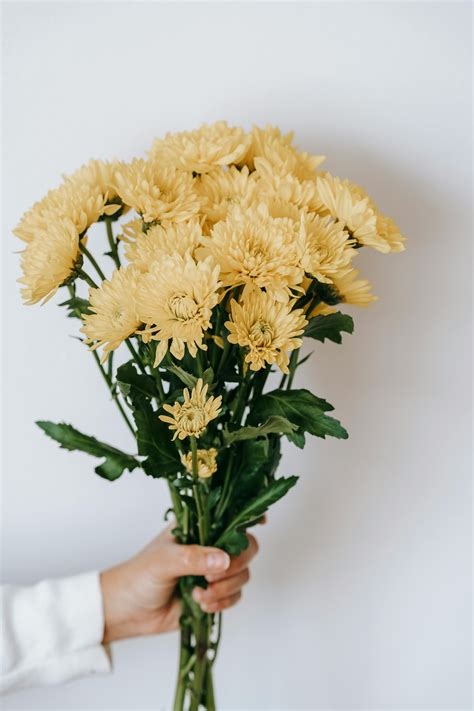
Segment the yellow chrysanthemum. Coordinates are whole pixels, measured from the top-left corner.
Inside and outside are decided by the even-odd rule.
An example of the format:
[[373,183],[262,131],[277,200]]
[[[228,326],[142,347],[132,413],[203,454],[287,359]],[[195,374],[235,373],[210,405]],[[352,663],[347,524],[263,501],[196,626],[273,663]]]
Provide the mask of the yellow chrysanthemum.
[[212,230],[210,237],[202,237],[204,248],[196,250],[198,254],[211,255],[221,268],[221,278],[224,286],[235,286],[244,285],[244,295],[254,288],[263,288],[272,293],[277,300],[286,301],[291,294],[290,289],[297,288],[303,277],[304,273],[301,263],[304,245],[304,229],[287,218],[273,218],[264,204],[245,209],[235,206],[227,219],[216,224]]
[[198,380],[190,395],[189,391],[186,387],[183,392],[184,400],[183,404],[177,402],[172,406],[164,403],[163,408],[172,416],[162,415],[158,416],[161,420],[169,424],[169,429],[175,432],[173,440],[177,437],[181,440],[188,436],[192,436],[197,438],[203,433],[210,421],[218,417],[221,410],[222,396],[206,398],[208,385],[204,385],[202,378]]
[[33,241],[41,230],[49,229],[53,222],[64,219],[72,221],[80,235],[84,233],[90,225],[97,221],[103,214],[111,214],[117,210],[117,205],[106,205],[107,196],[101,192],[98,186],[93,186],[86,182],[79,184],[74,184],[67,178],[62,185],[51,191],[41,200],[33,205],[22,217],[19,224],[13,231],[15,235],[27,243]]
[[90,310],[94,313],[84,316],[84,324],[80,330],[87,336],[86,342],[91,345],[92,351],[104,345],[102,361],[106,360],[110,352],[114,350],[127,338],[135,332],[141,323],[138,316],[136,302],[140,276],[139,270],[134,267],[128,267],[115,270],[110,280],[105,280],[98,289],[89,289]]
[[105,213],[108,215],[112,215],[120,209],[119,199],[115,184],[115,173],[119,165],[119,161],[104,161],[93,159],[79,168],[76,172],[69,176],[65,176],[65,182],[79,187],[87,185],[94,189],[96,189],[103,195],[106,206]]
[[[199,478],[210,478],[217,470],[217,449],[213,448],[207,449],[197,449],[198,474]],[[182,462],[189,474],[193,474],[192,452],[186,453],[188,454],[181,453],[180,456]]]
[[176,254],[183,256],[188,252],[192,255],[199,243],[202,235],[202,231],[199,222],[195,219],[188,222],[172,224],[165,227],[160,225],[154,225],[144,233],[142,229],[143,223],[138,219],[124,225],[121,239],[126,243],[125,252],[125,257],[143,272],[148,271],[152,263],[166,256],[172,256]]
[[164,167],[152,160],[135,159],[129,164],[121,163],[115,173],[116,188],[119,195],[126,204],[136,210],[142,217],[145,222],[150,223],[157,221],[166,222],[182,222],[190,219],[199,211],[201,202],[194,190],[192,177],[190,173],[179,171],[169,166]]
[[156,139],[151,150],[152,157],[162,164],[197,173],[206,173],[220,166],[224,166],[239,162],[248,151],[252,139],[239,127],[229,127],[225,121],[219,121],[210,125],[204,124],[198,130],[173,133],[168,133],[164,139]]
[[204,200],[202,211],[211,225],[226,218],[233,205],[238,204],[245,206],[250,205],[256,194],[257,182],[255,175],[249,173],[249,169],[245,166],[240,170],[231,165],[230,169],[219,169],[202,176],[200,180],[196,181],[196,190]]
[[141,333],[143,340],[156,340],[160,341],[156,351],[155,367],[160,363],[168,349],[168,341],[171,340],[170,351],[178,360],[183,358],[186,345],[193,358],[197,353],[197,348],[207,351],[207,346],[203,341],[205,331],[210,328],[212,309],[218,301],[219,277],[219,267],[214,264],[210,258],[197,262],[188,254],[183,257],[177,254],[172,257],[167,257],[151,265],[149,272],[143,275],[138,295],[138,307],[140,318],[147,325]]
[[365,190],[359,185],[351,183],[346,179],[341,183],[347,187],[353,196],[360,200],[366,199],[370,208],[374,211],[376,218],[376,225],[375,227],[378,239],[377,245],[373,244],[372,246],[382,252],[400,252],[405,250],[405,237],[401,235],[399,228],[393,220],[381,212]]
[[371,293],[372,286],[368,280],[364,279],[357,279],[359,272],[354,269],[345,270],[333,277],[332,281],[343,302],[363,307],[367,306],[378,298]]
[[299,208],[307,208],[311,211],[315,211],[320,203],[317,192],[315,180],[301,180],[291,174],[282,176],[275,172],[271,164],[268,160],[261,158],[255,158],[256,168],[254,175],[259,178],[258,185],[258,192],[259,196],[263,201],[268,202],[274,200],[284,201]]
[[244,299],[242,305],[232,299],[231,306],[232,320],[225,323],[229,332],[228,339],[230,343],[237,344],[248,350],[245,360],[253,371],[257,371],[269,364],[276,363],[283,373],[288,373],[288,352],[301,346],[302,342],[301,336],[307,323],[302,309],[291,310],[295,302],[280,303],[275,301],[271,294],[260,291],[253,291]]
[[331,217],[321,217],[312,212],[304,217],[306,238],[306,247],[303,262],[305,271],[322,282],[328,283],[332,281],[332,277],[350,264],[351,260],[356,253],[348,234],[339,221],[333,221]]
[[266,159],[271,166],[274,173],[282,177],[292,174],[301,180],[310,180],[315,178],[316,168],[325,160],[325,156],[312,156],[305,152],[299,151],[293,146],[293,132],[283,135],[278,128],[267,125],[264,129],[254,126],[252,132],[252,143],[244,161],[252,169],[258,166],[258,158]]
[[50,222],[48,228],[39,228],[33,241],[29,242],[21,254],[21,266],[23,275],[18,281],[25,286],[21,289],[22,296],[26,304],[34,304],[41,300],[47,301],[71,275],[80,257],[78,230],[71,220],[56,218]]
[[318,177],[316,181],[321,210],[339,221],[359,243],[376,249],[383,252],[391,251],[388,245],[377,233],[376,226],[376,214],[370,205],[367,197],[363,198],[355,192],[351,190],[350,185],[327,173],[322,177]]

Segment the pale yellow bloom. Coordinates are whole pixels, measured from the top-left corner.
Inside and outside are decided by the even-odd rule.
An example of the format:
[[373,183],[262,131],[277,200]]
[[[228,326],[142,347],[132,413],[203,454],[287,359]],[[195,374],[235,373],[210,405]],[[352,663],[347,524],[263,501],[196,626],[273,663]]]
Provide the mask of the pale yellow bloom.
[[210,125],[204,124],[197,130],[166,134],[165,139],[156,139],[151,150],[151,156],[163,165],[170,165],[179,169],[198,173],[207,173],[217,167],[239,162],[248,151],[252,139],[239,127],[229,127],[225,121],[219,121]]
[[320,204],[317,191],[315,180],[301,180],[291,174],[288,174],[283,176],[275,172],[270,162],[263,158],[255,158],[256,168],[254,175],[259,178],[258,187],[258,191],[259,197],[267,203],[270,201],[275,200],[286,202],[299,208],[307,208],[311,211],[316,210]]
[[373,301],[377,300],[378,297],[374,296],[371,292],[372,287],[369,281],[365,279],[357,279],[359,272],[354,269],[349,269],[344,271],[333,277],[333,283],[343,302],[363,307],[367,306]]
[[54,295],[60,286],[70,278],[78,262],[82,259],[79,248],[79,237],[77,229],[73,222],[68,219],[56,218],[49,223],[48,228],[42,227],[38,229],[34,240],[30,241],[21,253],[21,266],[23,274],[18,281],[25,286],[20,290],[25,303],[34,304],[41,300],[46,301]]
[[120,209],[120,199],[117,192],[115,184],[115,173],[120,164],[118,161],[105,161],[93,159],[79,168],[76,172],[69,176],[64,177],[66,184],[68,183],[79,188],[85,185],[89,186],[94,190],[98,190],[103,197],[105,206],[105,214],[112,215]]
[[301,336],[307,323],[302,309],[291,310],[295,302],[280,303],[276,301],[271,294],[260,291],[253,291],[239,304],[235,300],[231,300],[231,310],[232,320],[225,323],[229,332],[228,339],[230,343],[238,344],[248,351],[245,360],[253,371],[257,371],[269,364],[276,363],[283,373],[288,373],[288,353],[302,344]]
[[338,220],[360,244],[373,247],[378,250],[384,252],[390,251],[388,244],[377,234],[375,213],[370,205],[367,197],[363,198],[355,192],[351,190],[350,185],[327,173],[322,177],[318,177],[316,183],[322,211]]
[[[217,448],[210,448],[208,449],[197,449],[198,474],[199,478],[210,478],[217,470]],[[186,454],[182,453],[180,455],[181,461],[189,474],[193,475],[192,451]]]
[[110,280],[104,280],[99,288],[89,290],[90,310],[94,313],[83,316],[84,324],[80,330],[87,336],[86,343],[92,344],[91,351],[104,345],[102,361],[106,360],[110,352],[114,350],[126,339],[131,335],[135,333],[141,322],[138,316],[136,302],[140,276],[139,270],[133,267],[123,267],[114,271]]
[[98,186],[93,186],[87,182],[76,184],[67,179],[64,183],[57,188],[48,192],[44,198],[32,206],[22,217],[19,224],[13,231],[15,235],[27,243],[35,239],[39,231],[49,229],[53,222],[64,219],[72,221],[80,235],[85,233],[89,226],[98,220],[103,214],[111,214],[117,210],[117,205],[106,205],[107,195],[101,192]]
[[293,146],[293,131],[284,136],[278,128],[267,125],[264,129],[254,126],[252,132],[252,144],[243,161],[252,168],[257,167],[259,157],[266,159],[271,166],[275,174],[283,177],[291,174],[302,180],[314,179],[316,169],[324,160],[325,156],[312,156],[305,152],[299,151]]
[[351,183],[347,179],[341,182],[345,186],[350,190],[351,194],[355,196],[360,200],[367,199],[369,207],[374,211],[376,218],[376,226],[377,240],[375,244],[369,245],[383,252],[400,252],[405,250],[405,237],[401,235],[399,228],[393,220],[381,212],[367,193],[361,186]]
[[314,213],[310,213],[304,217],[305,224],[306,246],[303,262],[305,271],[322,282],[328,283],[332,281],[332,277],[350,264],[351,260],[356,253],[348,234],[339,221],[333,221],[331,217],[322,217]]
[[166,256],[172,256],[176,254],[183,256],[188,252],[192,255],[199,243],[202,235],[202,231],[199,222],[195,219],[188,222],[171,224],[166,226],[154,225],[144,233],[142,220],[136,219],[124,226],[121,240],[125,242],[125,257],[143,272],[148,271],[152,263]]
[[203,250],[197,250],[198,254],[211,255],[221,268],[221,278],[225,287],[244,285],[244,295],[254,288],[264,288],[273,294],[277,300],[286,301],[291,294],[291,288],[297,288],[304,275],[301,261],[304,245],[304,233],[302,225],[295,225],[292,219],[271,217],[267,207],[263,204],[246,209],[235,206],[226,220],[215,224],[210,237],[203,237]]
[[251,204],[255,197],[257,189],[257,181],[255,175],[249,173],[249,169],[245,166],[240,170],[231,165],[230,169],[222,168],[202,176],[196,183],[196,190],[204,200],[202,211],[211,225],[226,218],[233,205],[240,204],[245,207]]
[[222,396],[215,397],[211,396],[207,399],[208,384],[204,385],[202,379],[199,379],[189,395],[189,391],[186,387],[183,392],[184,399],[184,403],[175,402],[173,406],[166,404],[163,405],[163,409],[170,413],[171,417],[166,415],[160,415],[159,418],[163,421],[169,424],[169,429],[175,431],[173,441],[177,437],[181,440],[188,436],[193,436],[197,438],[203,433],[210,421],[218,417],[221,411]]
[[138,212],[146,223],[160,222],[181,222],[189,220],[199,211],[201,202],[194,190],[193,179],[190,173],[179,171],[169,166],[162,166],[157,162],[152,160],[134,159],[130,164],[121,163],[115,173],[116,189],[123,201]]
[[205,331],[210,328],[212,310],[218,301],[219,277],[219,267],[214,264],[210,258],[197,262],[188,254],[183,257],[177,254],[172,257],[164,257],[161,261],[153,263],[147,273],[143,275],[138,294],[138,309],[141,320],[146,324],[145,330],[140,332],[144,341],[155,340],[160,341],[156,351],[155,367],[160,363],[168,349],[168,343],[171,339],[170,351],[178,360],[183,358],[186,345],[192,357],[196,357],[197,349],[207,350],[207,346],[203,341]]

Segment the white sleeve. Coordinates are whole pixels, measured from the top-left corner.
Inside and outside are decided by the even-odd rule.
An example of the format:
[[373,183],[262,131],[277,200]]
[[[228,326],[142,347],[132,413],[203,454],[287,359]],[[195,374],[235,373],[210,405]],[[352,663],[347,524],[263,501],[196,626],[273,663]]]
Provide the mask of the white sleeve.
[[59,683],[93,673],[111,671],[111,662],[109,653],[101,643],[104,629],[103,603],[99,573],[89,572],[77,576],[61,579],[46,580],[29,587],[6,585],[1,587],[0,620],[1,624],[0,645],[1,666],[0,673],[0,692],[4,693],[26,687]]

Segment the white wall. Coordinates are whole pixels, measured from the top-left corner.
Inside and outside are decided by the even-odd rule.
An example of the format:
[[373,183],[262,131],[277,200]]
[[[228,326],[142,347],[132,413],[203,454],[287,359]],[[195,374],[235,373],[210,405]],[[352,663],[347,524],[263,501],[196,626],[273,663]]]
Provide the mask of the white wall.
[[[328,155],[327,169],[363,184],[410,238],[403,255],[362,254],[359,261],[381,299],[370,311],[354,311],[357,331],[342,345],[318,346],[300,381],[334,403],[351,436],[347,442],[311,440],[304,452],[287,446],[280,472],[301,475],[299,486],[272,512],[268,526],[258,532],[262,548],[242,604],[226,615],[222,651],[217,670],[221,709],[466,709],[470,707],[470,657],[469,298],[470,7],[468,3],[172,4],[64,3],[4,4],[4,313],[4,579],[25,582],[107,566],[134,552],[160,529],[167,500],[163,485],[139,473],[110,484],[94,475],[90,458],[61,451],[34,426],[34,419],[62,419],[112,442],[132,447],[89,357],[69,335],[75,328],[56,306],[21,307],[17,287],[19,244],[9,236],[23,210],[57,183],[58,177],[92,157],[130,157],[145,150],[154,136],[221,118],[247,126],[268,121],[294,131],[302,148]],[[126,641],[115,646],[115,674],[7,697],[4,709],[162,709],[170,700],[176,664],[176,637]]]

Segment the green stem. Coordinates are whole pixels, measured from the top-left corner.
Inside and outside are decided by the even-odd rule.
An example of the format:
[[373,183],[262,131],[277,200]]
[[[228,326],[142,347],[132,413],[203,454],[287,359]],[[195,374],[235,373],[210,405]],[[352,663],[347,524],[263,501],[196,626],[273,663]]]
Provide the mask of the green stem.
[[93,256],[86,247],[84,243],[80,242],[80,250],[89,260],[99,276],[103,280],[105,280],[105,276],[102,270],[97,262]]
[[124,420],[134,437],[136,436],[135,431],[122,405],[119,400],[113,384],[109,378],[106,372],[101,363],[96,351],[91,351],[102,375],[108,387],[112,397],[116,404]]
[[192,436],[190,437],[191,443],[192,461],[193,477],[194,481],[193,488],[193,492],[197,507],[198,519],[199,542],[202,546],[206,544],[206,533],[207,535],[206,527],[205,514],[202,503],[200,489],[199,491],[198,461],[197,444],[196,437]]
[[199,350],[198,350],[196,359],[198,372],[199,377],[202,377],[203,373],[203,368],[201,351]]
[[93,280],[83,269],[79,269],[78,272],[78,276],[84,280],[91,288],[97,289],[99,288],[98,286]]
[[187,678],[190,668],[189,662],[191,657],[190,650],[190,635],[188,625],[184,626],[181,626],[180,635],[180,647],[179,662],[178,679],[173,707],[173,711],[183,711],[187,685]]
[[146,370],[138,354],[133,347],[132,343],[131,345],[130,339],[126,338],[125,341],[126,345],[132,356],[134,360],[137,364],[141,372],[146,375]]
[[235,424],[238,425],[240,424],[246,405],[246,397],[247,395],[251,377],[251,373],[250,368],[244,377],[243,381],[240,383],[238,391],[236,395],[235,406],[233,409],[233,415],[232,419]]
[[227,464],[226,469],[224,476],[224,481],[223,488],[215,514],[215,519],[219,521],[226,507],[228,502],[227,500],[229,496],[231,481],[231,474],[233,458],[233,453],[232,449],[229,449]]
[[286,389],[289,390],[291,389],[296,369],[297,364],[298,356],[300,349],[294,349],[291,354],[289,366],[289,372],[288,381]]
[[117,267],[119,269],[121,265],[120,258],[118,252],[118,248],[117,243],[114,238],[112,225],[112,221],[107,218],[105,220],[108,240],[112,257]]

